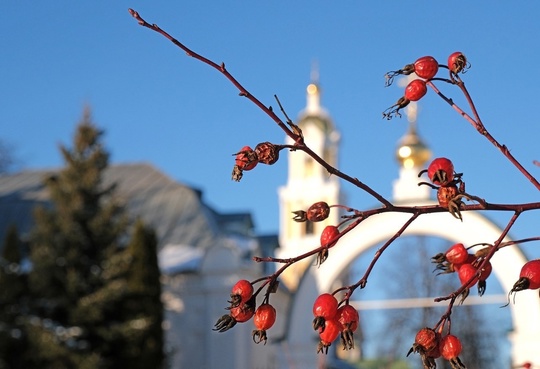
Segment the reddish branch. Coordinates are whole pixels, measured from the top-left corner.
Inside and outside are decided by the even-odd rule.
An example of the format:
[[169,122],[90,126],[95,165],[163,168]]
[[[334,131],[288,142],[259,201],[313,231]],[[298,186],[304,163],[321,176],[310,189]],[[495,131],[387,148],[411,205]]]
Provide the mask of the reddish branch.
[[[358,187],[378,200],[382,205],[378,208],[362,211],[344,207],[351,214],[343,217],[342,224],[348,224],[337,236],[326,245],[321,245],[301,255],[285,259],[270,257],[254,257],[255,262],[271,262],[284,264],[274,273],[256,280],[251,284],[262,283],[254,294],[257,295],[266,287],[266,302],[269,293],[275,292],[279,276],[289,267],[295,263],[314,256],[335,246],[340,238],[355,228],[363,221],[369,217],[390,212],[412,214],[400,228],[377,252],[361,279],[354,284],[340,288],[332,293],[345,292],[344,300],[348,300],[358,287],[364,288],[374,267],[386,249],[405,232],[408,227],[422,215],[449,211],[439,205],[409,206],[396,206],[377,192],[359,180],[346,174],[331,166],[305,144],[301,129],[290,120],[276,95],[277,102],[286,119],[285,123],[275,114],[271,106],[267,106],[254,96],[228,72],[224,63],[218,64],[195,52],[154,24],[149,24],[136,11],[129,9],[130,14],[137,20],[139,24],[162,35],[184,51],[190,56],[214,68],[226,77],[239,91],[239,95],[245,97],[252,102],[273,120],[293,141],[293,145],[279,145],[279,149],[287,148],[304,152],[315,160],[330,173]],[[460,202],[459,207],[460,212],[484,210],[493,211],[509,211],[514,213],[497,240],[479,255],[480,264],[475,275],[458,289],[447,296],[436,298],[436,302],[449,300],[448,307],[435,328],[450,323],[450,316],[457,297],[465,291],[475,278],[479,278],[488,262],[500,248],[519,243],[540,240],[540,237],[533,237],[517,241],[502,242],[521,214],[526,211],[540,209],[540,202],[517,204],[497,204],[489,203],[479,197],[467,195],[467,199],[476,201],[477,203],[466,205]],[[499,143],[488,131],[482,122],[471,97],[463,82],[458,76],[451,72],[450,79],[433,78],[426,82],[434,91],[476,129],[480,134],[488,139],[536,188],[540,190],[540,183],[515,159],[506,146]],[[472,112],[473,117],[465,112],[435,86],[433,81],[441,81],[457,85],[464,95]],[[540,165],[535,160],[534,165]]]
[[428,81],[426,84],[431,87],[434,91],[466,120],[482,135],[489,140],[520,172],[540,191],[540,184],[533,175],[529,173],[522,165],[511,153],[505,145],[499,143],[487,130],[481,120],[474,103],[463,81],[459,80],[452,81],[452,83],[458,86],[464,94],[467,101],[475,118],[475,119],[465,112],[449,98],[442,93],[433,83],[432,81]]
[[158,25],[148,23],[141,17],[137,11],[129,8],[129,13],[137,20],[139,24],[156,32],[162,35],[184,51],[187,55],[196,59],[212,67],[224,75],[239,91],[239,95],[247,98],[263,111],[267,115],[295,142],[294,149],[303,151],[310,156],[322,166],[330,173],[347,181],[360,188],[371,195],[385,206],[391,206],[390,201],[385,198],[373,189],[356,178],[347,175],[329,164],[307,146],[305,144],[300,128],[290,122],[290,128],[275,114],[272,108],[265,105],[253,95],[228,72],[224,63],[218,64],[195,52],[163,30]]

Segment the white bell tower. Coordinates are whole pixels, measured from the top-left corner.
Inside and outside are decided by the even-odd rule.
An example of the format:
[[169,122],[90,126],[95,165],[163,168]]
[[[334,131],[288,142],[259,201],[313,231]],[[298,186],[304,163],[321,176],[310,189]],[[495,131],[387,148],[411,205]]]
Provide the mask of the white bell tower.
[[[342,204],[342,197],[340,191],[340,183],[337,177],[331,175],[310,157],[301,151],[288,152],[288,177],[287,184],[278,189],[280,205],[280,231],[279,238],[280,246],[277,257],[288,257],[295,256],[308,251],[319,245],[320,234],[325,226],[331,224],[337,225],[340,220],[341,211],[337,208],[332,208],[328,219],[321,222],[297,222],[293,220],[293,212],[299,210],[307,210],[309,206],[320,201],[326,201],[329,205]],[[340,137],[329,115],[321,105],[321,92],[317,76],[312,74],[312,81],[307,87],[307,103],[305,109],[301,111],[297,120],[297,124],[302,130],[306,144],[329,164],[336,167],[338,162],[338,148]],[[288,275],[283,275],[283,280],[292,290],[296,287],[298,280],[305,270],[306,263],[292,267],[287,271]],[[287,144],[293,144],[292,140],[287,137]]]

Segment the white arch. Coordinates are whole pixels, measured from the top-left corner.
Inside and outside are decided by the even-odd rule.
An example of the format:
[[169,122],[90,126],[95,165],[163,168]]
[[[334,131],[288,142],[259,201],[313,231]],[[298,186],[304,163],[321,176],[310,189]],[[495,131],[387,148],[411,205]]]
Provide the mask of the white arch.
[[[331,290],[331,285],[356,257],[373,246],[389,239],[398,231],[411,215],[398,213],[384,213],[367,219],[341,239],[336,247],[331,250],[329,257],[322,266],[307,271],[313,278],[304,278],[311,283],[301,284],[297,295],[299,300],[292,305],[290,333],[307,329],[297,324],[306,324],[306,309],[310,309],[313,300],[303,300],[307,297]],[[409,226],[403,235],[426,235],[437,236],[455,242],[461,242],[467,245],[479,243],[492,243],[500,237],[501,230],[483,216],[476,212],[465,212],[462,223],[447,213],[432,214],[421,216]],[[540,364],[540,300],[537,291],[522,291],[516,297],[516,303],[509,305],[514,329],[509,338],[512,345],[512,363],[519,363],[529,361]],[[506,247],[497,252],[492,259],[493,271],[505,291],[509,291],[518,278],[521,267],[527,260],[518,247]],[[296,332],[295,341],[301,340],[300,336]],[[316,291],[312,290],[315,280]],[[510,241],[508,237],[503,241]]]

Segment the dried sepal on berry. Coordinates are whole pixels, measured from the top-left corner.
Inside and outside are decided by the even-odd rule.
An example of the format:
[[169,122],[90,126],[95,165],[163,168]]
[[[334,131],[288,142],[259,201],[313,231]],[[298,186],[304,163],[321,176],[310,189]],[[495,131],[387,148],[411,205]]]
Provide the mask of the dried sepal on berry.
[[293,211],[294,216],[292,219],[297,222],[303,222],[307,221],[307,215],[306,211],[302,210],[296,210],[298,211]]
[[413,64],[407,64],[401,69],[395,71],[391,71],[385,74],[385,85],[386,87],[390,86],[393,82],[394,78],[399,75],[409,75],[415,72],[415,65]]
[[242,323],[247,321],[251,319],[255,312],[255,299],[253,295],[250,299],[245,302],[241,303],[237,306],[233,307],[229,307],[229,315],[224,315],[218,319],[214,326],[213,331],[224,332],[234,327],[238,323]]
[[401,115],[400,110],[405,108],[410,102],[411,101],[405,98],[406,97],[401,97],[396,103],[388,108],[384,111],[383,112],[383,119],[391,120],[394,116],[401,117]]
[[238,182],[242,179],[243,175],[243,170],[239,167],[236,165],[234,165],[232,173],[232,180]]

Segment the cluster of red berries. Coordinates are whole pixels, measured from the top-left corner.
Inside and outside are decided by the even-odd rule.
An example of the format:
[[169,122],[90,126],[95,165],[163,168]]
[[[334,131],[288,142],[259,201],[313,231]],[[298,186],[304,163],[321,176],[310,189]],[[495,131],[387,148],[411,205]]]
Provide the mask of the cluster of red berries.
[[484,293],[487,285],[486,281],[492,271],[492,266],[489,260],[485,261],[485,256],[489,251],[490,247],[480,250],[474,254],[470,254],[465,246],[461,243],[456,243],[443,253],[440,253],[432,257],[432,262],[437,264],[436,270],[442,271],[439,274],[453,273],[457,274],[462,285],[466,285],[466,288],[462,294],[462,298],[461,303],[468,296],[470,288],[477,284],[478,292],[481,297]]
[[279,152],[282,148],[282,146],[273,144],[269,142],[260,143],[253,149],[249,146],[245,146],[237,153],[233,154],[235,157],[235,163],[232,174],[232,179],[239,182],[243,176],[243,172],[254,169],[258,163],[270,165],[274,164],[279,158]]
[[214,327],[214,331],[224,332],[232,328],[238,323],[243,323],[249,321],[252,317],[255,328],[252,333],[253,341],[256,343],[264,342],[266,345],[267,338],[266,331],[272,327],[276,320],[276,309],[268,302],[268,295],[260,306],[255,309],[256,303],[256,297],[254,294],[254,289],[252,283],[247,280],[241,279],[232,287],[230,305],[228,308],[230,314],[226,314],[219,318]]
[[316,298],[313,307],[313,316],[314,314],[313,326],[314,330],[318,331],[320,340],[317,349],[317,353],[323,353],[327,354],[328,348],[340,335],[344,350],[354,349],[354,338],[353,334],[357,329],[359,325],[359,315],[357,310],[351,305],[346,300],[340,308],[338,301],[334,295],[327,293],[323,293]]
[[442,357],[450,362],[451,367],[454,369],[466,369],[465,365],[461,361],[459,357],[462,350],[462,345],[458,337],[449,333],[442,335],[442,329],[444,325],[437,331],[428,327],[423,328],[418,331],[415,338],[415,341],[408,353],[407,356],[414,352],[420,354],[424,369],[435,369],[436,367],[435,359]]
[[424,182],[420,182],[419,185],[427,185],[437,190],[437,199],[440,206],[449,210],[450,213],[456,218],[462,220],[460,209],[463,198],[468,199],[468,197],[465,192],[465,185],[461,178],[463,173],[454,173],[454,166],[451,160],[444,157],[440,157],[433,160],[429,165],[427,169],[423,170],[419,173],[419,177],[426,172],[429,178],[431,183]]
[[426,82],[434,79],[440,67],[447,68],[450,72],[451,81],[455,81],[458,73],[465,72],[469,65],[464,54],[460,52],[454,52],[448,58],[447,65],[442,65],[438,63],[436,59],[431,56],[425,56],[418,59],[413,64],[408,64],[403,68],[396,71],[391,71],[385,75],[386,81],[386,86],[390,86],[397,75],[408,75],[415,73],[419,78],[412,80],[405,88],[404,95],[392,106],[383,112],[383,118],[390,119],[395,115],[401,116],[399,111],[404,108],[412,101],[419,101],[427,92],[427,87]]

